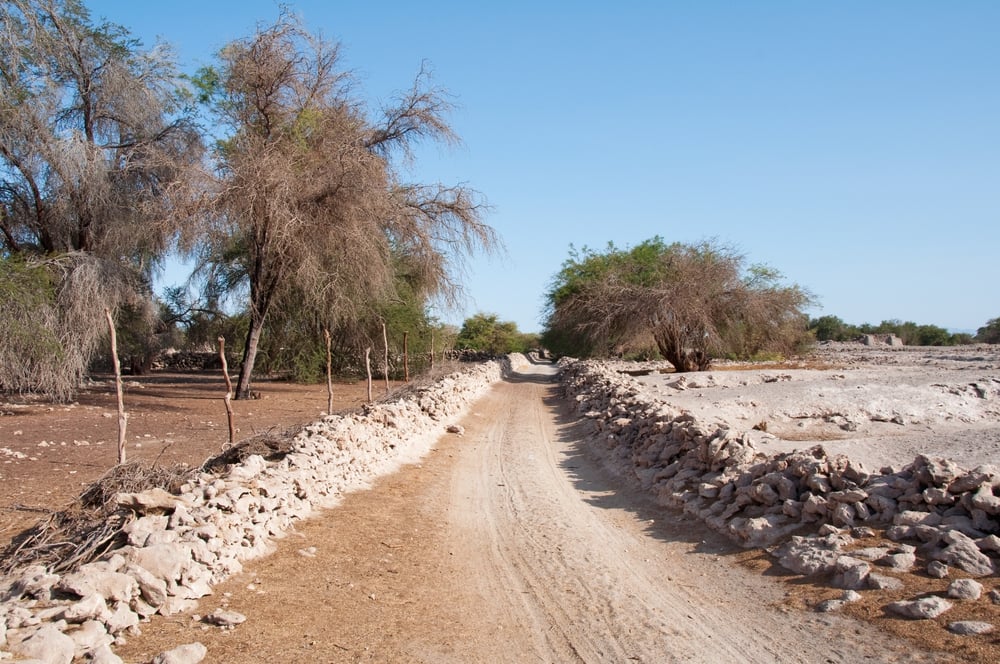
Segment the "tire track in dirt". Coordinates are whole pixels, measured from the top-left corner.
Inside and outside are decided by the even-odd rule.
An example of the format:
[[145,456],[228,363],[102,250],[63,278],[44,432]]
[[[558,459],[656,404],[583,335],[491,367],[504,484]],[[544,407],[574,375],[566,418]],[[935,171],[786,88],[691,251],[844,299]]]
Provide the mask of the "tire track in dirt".
[[[942,661],[939,655],[913,653],[911,645],[840,616],[801,613],[783,608],[781,585],[732,564],[733,547],[695,522],[653,506],[641,496],[617,489],[585,451],[582,429],[558,398],[552,366],[535,364],[496,386],[464,416],[465,437],[445,436],[423,462],[379,481],[371,490],[348,495],[340,506],[299,525],[297,532],[279,543],[275,555],[253,563],[200,604],[201,614],[223,605],[247,615],[248,622],[232,631],[206,630],[187,616],[156,620],[119,652],[128,661],[148,661],[159,651],[197,639],[209,647],[207,662],[317,661],[322,662],[857,662]],[[315,557],[300,554],[305,547],[315,547]]]

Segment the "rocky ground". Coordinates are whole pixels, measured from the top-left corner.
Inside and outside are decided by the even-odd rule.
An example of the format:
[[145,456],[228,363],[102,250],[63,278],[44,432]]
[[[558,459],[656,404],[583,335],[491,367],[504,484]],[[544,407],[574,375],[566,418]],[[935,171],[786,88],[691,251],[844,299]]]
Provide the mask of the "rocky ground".
[[[67,508],[85,487],[105,474],[116,463],[118,429],[114,383],[106,376],[95,376],[70,404],[51,404],[34,398],[9,396],[0,403],[0,549],[15,535],[55,511]],[[125,376],[125,407],[128,414],[126,460],[139,460],[165,467],[183,464],[195,469],[208,458],[221,452],[228,445],[228,425],[223,399],[225,384],[220,372],[155,372],[147,376]],[[261,379],[253,385],[260,399],[233,402],[238,441],[260,434],[282,436],[318,419],[327,409],[327,385],[302,385],[286,381]],[[364,382],[337,382],[334,386],[334,411],[343,412],[358,408],[368,397]],[[384,384],[375,384],[375,397],[384,394]]]
[[819,611],[846,611],[932,647],[967,653],[972,661],[996,661],[1000,592],[996,587],[1000,542],[1000,470],[995,464],[1000,446],[1000,352],[988,346],[947,349],[924,349],[831,344],[800,362],[768,367],[718,366],[713,372],[679,375],[662,372],[662,366],[607,363],[567,364],[566,390],[594,431],[594,449],[616,475],[640,488],[662,505],[681,510],[747,548],[765,548],[769,556],[758,561],[760,567],[797,575],[803,584],[794,594],[800,606]]
[[[1000,473],[989,465],[997,448],[998,354],[989,347],[940,350],[832,345],[801,361],[777,366],[721,366],[710,372],[680,376],[648,366],[595,363],[567,365],[557,385],[550,366],[521,364],[479,399],[498,372],[458,378],[369,412],[310,425],[297,439],[292,454],[268,463],[257,457],[224,473],[191,479],[178,494],[122,496],[129,547],[107,561],[75,575],[33,569],[1,587],[0,642],[23,654],[60,650],[65,658],[89,653],[101,662],[151,662],[158,653],[189,643],[185,661],[405,661],[802,661],[806,662],[997,661],[1000,656],[997,568]],[[427,436],[450,424],[453,432],[435,440]],[[382,481],[373,477],[421,459]]]
[[1000,461],[1000,347],[987,345],[946,348],[878,347],[833,343],[820,346],[806,362],[769,369],[720,364],[711,372],[678,375],[655,372],[635,378],[649,396],[661,399],[708,422],[723,422],[735,428],[754,430],[753,439],[764,452],[785,452],[821,443],[830,454],[844,454],[875,470],[885,466],[904,466],[920,454],[946,457],[968,468]]

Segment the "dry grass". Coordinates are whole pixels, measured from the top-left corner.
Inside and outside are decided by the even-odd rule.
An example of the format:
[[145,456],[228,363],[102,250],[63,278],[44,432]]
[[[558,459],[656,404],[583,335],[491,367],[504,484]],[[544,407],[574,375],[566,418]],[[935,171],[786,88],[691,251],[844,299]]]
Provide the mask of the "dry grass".
[[98,480],[90,484],[73,504],[64,510],[53,512],[45,519],[12,539],[0,558],[0,575],[7,575],[31,565],[44,565],[52,573],[66,573],[100,557],[124,544],[122,528],[135,518],[134,512],[118,507],[116,499],[117,493],[136,493],[158,487],[174,494],[192,472],[187,466],[163,467],[136,461],[116,466]]

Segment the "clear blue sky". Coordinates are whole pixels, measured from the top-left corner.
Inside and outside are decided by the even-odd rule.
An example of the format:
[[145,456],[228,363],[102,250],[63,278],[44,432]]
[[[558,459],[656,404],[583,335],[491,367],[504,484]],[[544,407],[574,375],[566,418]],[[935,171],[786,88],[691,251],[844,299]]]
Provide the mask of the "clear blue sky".
[[[485,194],[495,209],[488,220],[507,242],[505,259],[475,258],[467,282],[469,299],[465,309],[442,316],[453,323],[477,311],[494,312],[528,332],[540,329],[544,290],[573,245],[633,244],[658,234],[670,241],[694,242],[712,237],[737,247],[753,263],[767,263],[820,298],[813,315],[832,314],[852,324],[897,319],[972,331],[1000,312],[1000,1],[698,2],[433,2],[299,0],[287,3],[310,28],[342,43],[345,67],[355,70],[372,105],[409,85],[424,60],[461,106],[451,118],[465,144],[454,150],[425,149],[412,176],[419,181],[465,182]],[[93,15],[124,24],[148,46],[158,37],[174,46],[184,69],[208,64],[219,46],[278,16],[277,3],[267,0],[139,2],[132,0],[85,0]]]

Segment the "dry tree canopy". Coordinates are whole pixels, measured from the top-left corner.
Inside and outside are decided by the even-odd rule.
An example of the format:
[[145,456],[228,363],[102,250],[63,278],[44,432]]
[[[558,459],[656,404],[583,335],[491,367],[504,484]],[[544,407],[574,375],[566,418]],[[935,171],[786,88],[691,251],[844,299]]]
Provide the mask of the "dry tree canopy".
[[[149,299],[149,272],[193,216],[191,203],[202,186],[201,141],[178,92],[171,53],[161,46],[144,52],[121,26],[93,23],[83,5],[75,0],[11,0],[0,4],[0,260],[11,263],[4,271],[19,274],[21,281],[9,284],[10,292],[28,299],[2,307],[0,322],[27,335],[29,321],[42,344],[21,358],[21,366],[9,365],[19,353],[0,338],[0,371],[6,389],[35,390],[66,399],[78,382],[104,329],[99,323],[105,306],[114,310],[123,302]],[[24,305],[32,299],[19,286],[26,280],[47,284],[36,321],[23,320]]]
[[760,265],[746,269],[744,256],[711,240],[694,245],[667,244],[659,236],[628,249],[620,249],[610,243],[604,253],[586,249],[573,253],[556,276],[548,293],[547,342],[556,349],[573,354],[606,354],[636,348],[652,341],[661,355],[680,371],[705,370],[713,356],[727,355],[750,357],[761,352],[790,352],[804,339],[806,319],[801,310],[811,301],[809,294],[797,286],[783,286],[779,272]]
[[479,194],[463,186],[403,183],[394,159],[411,160],[415,143],[424,139],[452,142],[456,139],[443,115],[451,109],[445,93],[430,86],[426,72],[420,72],[412,88],[372,117],[355,93],[352,78],[339,67],[338,46],[307,32],[296,18],[284,12],[273,25],[261,26],[252,36],[229,44],[219,53],[217,66],[203,69],[196,80],[219,121],[231,131],[217,151],[219,183],[213,226],[203,249],[203,274],[229,288],[243,285],[250,322],[236,396],[247,397],[260,337],[270,310],[304,309],[331,328],[364,318],[396,294],[397,267],[406,264],[409,287],[424,297],[454,295],[459,287],[455,272],[463,257],[478,249],[492,250],[499,242],[493,230],[482,221],[485,207]]

